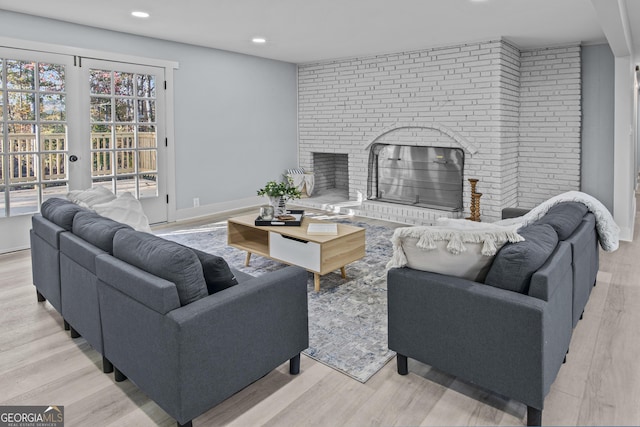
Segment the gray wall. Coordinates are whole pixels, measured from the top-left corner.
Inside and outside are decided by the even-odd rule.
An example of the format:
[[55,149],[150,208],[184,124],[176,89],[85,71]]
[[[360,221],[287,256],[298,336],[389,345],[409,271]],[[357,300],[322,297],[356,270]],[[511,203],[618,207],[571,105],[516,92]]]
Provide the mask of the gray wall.
[[608,45],[582,46],[582,112],[581,191],[589,194],[601,201],[612,213],[613,211],[614,165],[614,56]]
[[297,98],[296,65],[246,55],[141,37],[9,12],[0,10],[0,36],[15,38],[179,62],[179,69],[175,71],[175,157],[177,210],[193,207],[193,197],[199,197],[201,205],[233,201],[254,196],[267,180],[279,178],[285,169],[297,166]]

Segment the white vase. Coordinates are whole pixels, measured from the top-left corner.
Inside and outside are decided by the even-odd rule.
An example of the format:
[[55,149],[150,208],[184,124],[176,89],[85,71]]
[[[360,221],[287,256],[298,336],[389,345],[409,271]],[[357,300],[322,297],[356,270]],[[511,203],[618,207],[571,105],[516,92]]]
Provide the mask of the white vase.
[[274,209],[274,216],[277,217],[285,214],[286,212],[286,200],[284,197],[280,196],[275,196],[273,197],[269,197],[269,203]]

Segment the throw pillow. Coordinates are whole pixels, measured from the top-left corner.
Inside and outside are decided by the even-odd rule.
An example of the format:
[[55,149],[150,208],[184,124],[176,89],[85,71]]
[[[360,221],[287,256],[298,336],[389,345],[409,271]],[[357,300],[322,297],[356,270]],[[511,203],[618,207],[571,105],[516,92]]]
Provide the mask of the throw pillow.
[[209,295],[231,287],[237,285],[238,281],[225,260],[221,257],[192,248],[188,248],[194,252],[200,261],[202,266],[204,278],[206,283]]
[[485,276],[498,249],[508,242],[515,242],[523,240],[516,231],[515,227],[498,227],[487,224],[483,227],[472,226],[462,223],[459,228],[435,226],[404,227],[396,229],[392,238],[394,253],[386,268],[401,267],[408,267],[418,270],[427,271],[459,277],[475,281],[482,281]]
[[106,203],[93,205],[93,209],[99,214],[103,216],[128,225],[136,230],[151,233],[148,219],[144,212],[141,203],[131,193],[125,192],[115,199]]
[[113,255],[118,258],[144,271],[174,283],[182,306],[207,296],[208,294],[201,264],[195,253],[191,250],[177,243],[166,240],[151,234],[139,232],[132,230],[123,229],[116,232],[113,242]]
[[562,202],[551,207],[546,214],[539,219],[536,223],[543,224],[549,224],[556,232],[558,234],[559,240],[565,240],[571,236],[576,229],[581,223],[585,214],[587,213],[588,209],[585,204],[577,202]]
[[94,212],[88,211],[84,212],[79,212],[74,218],[72,232],[79,237],[106,252],[113,253],[113,239],[116,232],[121,229],[132,229],[127,225],[123,224],[102,216]]
[[43,217],[68,231],[72,231],[73,219],[77,212],[85,211],[84,208],[65,199],[54,197],[44,201],[41,206],[41,213]]
[[497,254],[486,276],[485,284],[512,291],[527,294],[531,277],[546,261],[554,250],[558,243],[558,236],[550,225],[534,223],[517,231],[524,239],[524,241],[505,244]]
[[105,187],[97,186],[84,190],[74,190],[67,193],[67,198],[78,205],[89,208],[96,204],[106,203],[117,198],[114,193]]

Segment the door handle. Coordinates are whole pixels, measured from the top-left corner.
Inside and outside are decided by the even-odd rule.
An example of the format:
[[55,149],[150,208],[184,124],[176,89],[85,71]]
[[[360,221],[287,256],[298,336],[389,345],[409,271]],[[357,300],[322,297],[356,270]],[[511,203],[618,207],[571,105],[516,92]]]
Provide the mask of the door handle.
[[69,161],[71,162],[75,162],[79,159],[78,158],[76,155],[72,155],[69,157]]

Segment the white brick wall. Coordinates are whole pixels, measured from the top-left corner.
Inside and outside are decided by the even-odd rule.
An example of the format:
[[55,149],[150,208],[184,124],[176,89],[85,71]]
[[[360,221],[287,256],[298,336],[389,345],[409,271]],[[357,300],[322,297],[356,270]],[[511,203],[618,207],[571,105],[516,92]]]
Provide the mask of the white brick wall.
[[[420,129],[401,128],[387,134],[382,138],[412,145],[431,145],[478,148],[477,153],[465,152],[465,186],[464,193],[465,215],[468,215],[469,189],[467,178],[480,179],[477,190],[483,193],[481,203],[483,219],[494,220],[499,218],[502,207],[523,204],[519,197],[529,203],[542,194],[533,192],[530,184],[540,158],[548,158],[557,144],[572,144],[575,118],[568,107],[578,104],[577,130],[579,138],[579,47],[549,50],[521,52],[505,41],[497,40],[442,48],[300,65],[298,70],[300,166],[313,170],[313,153],[342,153],[348,155],[349,196],[353,200],[366,196],[368,147],[383,131],[397,126],[420,125]],[[561,188],[575,186],[573,179],[562,181],[564,176],[573,177],[573,165],[579,162],[579,148],[576,152],[572,146],[568,152],[555,154],[556,162],[541,174],[548,175],[552,169],[554,184]],[[521,119],[522,97],[531,120]],[[578,78],[577,95],[572,78],[577,72]],[[563,93],[560,106],[555,92]],[[555,189],[548,188],[549,195],[555,194]],[[523,187],[522,178],[530,181]],[[537,72],[546,79],[536,78]],[[520,167],[528,174],[523,177]]]
[[580,46],[558,48],[542,49],[532,51],[522,51],[521,58],[520,122],[519,175],[518,204],[522,207],[531,208],[550,196],[565,191],[576,190],[580,188],[581,69]]

